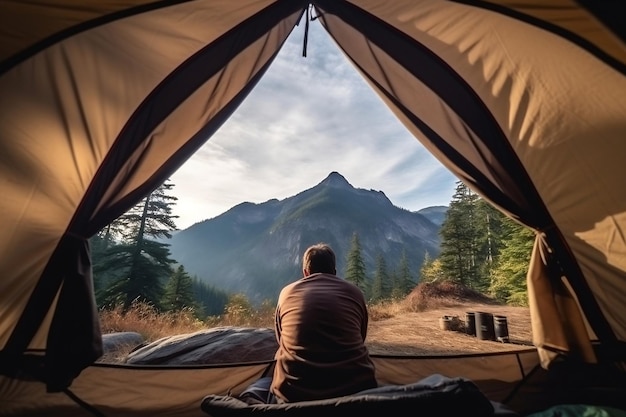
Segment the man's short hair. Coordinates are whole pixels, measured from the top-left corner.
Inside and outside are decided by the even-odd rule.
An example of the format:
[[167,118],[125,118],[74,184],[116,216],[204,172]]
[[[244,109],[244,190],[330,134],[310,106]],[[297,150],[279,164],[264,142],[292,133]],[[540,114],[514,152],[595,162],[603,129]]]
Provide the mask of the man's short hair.
[[330,247],[330,246],[324,243],[319,243],[309,247],[305,252],[303,258],[303,269],[308,271],[309,274],[320,273],[336,274],[336,259],[334,251]]

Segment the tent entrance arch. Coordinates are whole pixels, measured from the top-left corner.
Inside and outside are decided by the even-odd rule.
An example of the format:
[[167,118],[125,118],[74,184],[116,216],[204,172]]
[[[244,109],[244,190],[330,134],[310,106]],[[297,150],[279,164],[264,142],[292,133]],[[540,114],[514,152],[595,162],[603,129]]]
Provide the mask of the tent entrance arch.
[[183,229],[199,221],[219,215],[242,201],[260,203],[273,198],[281,199],[293,195],[310,186],[312,180],[323,178],[333,171],[341,173],[355,186],[382,190],[397,205],[414,211],[433,205],[447,205],[454,192],[456,178],[417,141],[396,118],[354,69],[317,22],[310,24],[306,58],[303,54],[304,25],[301,21],[288,38],[270,67],[242,104],[214,135],[172,175],[171,180],[176,186],[174,194],[179,198],[175,211],[179,228]]
[[[43,3],[1,3],[3,33],[0,37],[0,194],[0,211],[7,226],[0,230],[0,295],[0,373],[11,378],[26,372],[45,382],[50,391],[63,389],[101,354],[101,337],[97,323],[86,240],[165,180],[224,123],[262,76],[309,5],[306,1],[271,0],[154,2],[140,0],[105,3],[88,1],[77,8],[72,1],[58,1],[53,8]],[[623,39],[583,4],[570,0],[560,0],[537,6],[534,2],[405,0],[319,0],[311,2],[325,29],[402,122],[443,165],[504,212],[539,232],[528,278],[535,342],[545,366],[560,354],[593,362],[604,356],[622,363],[626,330],[623,307],[626,296],[626,242],[623,238],[626,221],[626,188],[622,187],[626,101],[626,50]],[[601,7],[620,17],[620,2],[604,1]],[[604,349],[594,349],[596,339]]]

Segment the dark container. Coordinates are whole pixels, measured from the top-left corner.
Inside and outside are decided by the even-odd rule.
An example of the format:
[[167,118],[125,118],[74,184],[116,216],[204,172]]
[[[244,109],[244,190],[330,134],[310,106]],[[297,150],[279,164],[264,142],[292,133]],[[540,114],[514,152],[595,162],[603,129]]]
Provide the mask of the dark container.
[[508,343],[509,341],[508,325],[506,316],[494,316],[493,321],[494,319],[494,331],[496,339],[497,340],[504,343]]
[[466,312],[465,317],[465,328],[466,334],[473,336],[476,336],[476,330],[475,313],[473,312]]
[[484,340],[496,340],[495,336],[493,315],[491,313],[479,312],[475,312],[476,324],[476,335],[479,339]]

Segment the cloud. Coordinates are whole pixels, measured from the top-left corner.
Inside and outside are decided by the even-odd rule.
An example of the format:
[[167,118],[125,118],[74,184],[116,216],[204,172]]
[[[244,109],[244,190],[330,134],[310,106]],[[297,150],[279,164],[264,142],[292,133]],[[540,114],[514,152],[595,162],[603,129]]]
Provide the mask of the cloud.
[[260,203],[273,198],[284,199],[315,185],[333,171],[339,172],[355,187],[383,191],[394,204],[410,210],[417,210],[434,205],[447,205],[454,191],[456,179],[406,130],[368,85],[318,24],[311,24],[306,58],[302,56],[302,34],[297,28],[287,41],[269,70],[241,106],[211,139],[172,176],[173,193],[179,198],[174,210],[179,228],[186,228],[197,222],[214,217],[245,201]]

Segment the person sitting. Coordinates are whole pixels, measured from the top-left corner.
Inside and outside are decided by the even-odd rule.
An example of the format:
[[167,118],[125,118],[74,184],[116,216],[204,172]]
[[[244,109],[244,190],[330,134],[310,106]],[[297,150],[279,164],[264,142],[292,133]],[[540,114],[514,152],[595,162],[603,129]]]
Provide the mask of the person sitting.
[[[275,332],[278,344],[273,375],[262,379],[250,386],[246,393],[258,392],[259,387],[265,386],[269,388],[268,397],[255,395],[256,400],[246,402],[285,403],[324,399],[348,395],[364,390],[377,387],[374,366],[365,343],[368,325],[368,311],[363,293],[357,286],[337,276],[335,254],[329,245],[320,243],[307,248],[303,255],[302,268],[303,277],[282,288],[275,312]],[[240,397],[245,400],[251,396],[245,393]]]

